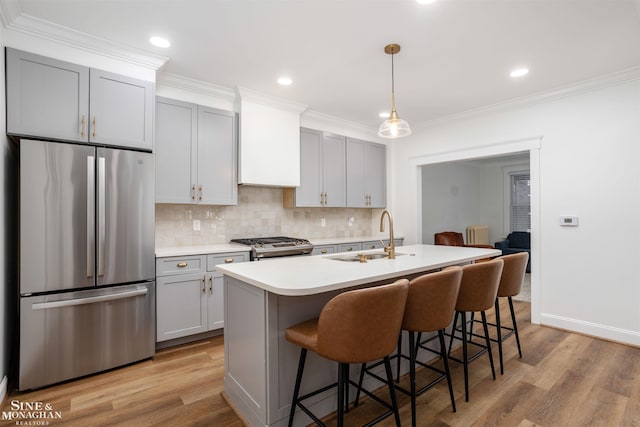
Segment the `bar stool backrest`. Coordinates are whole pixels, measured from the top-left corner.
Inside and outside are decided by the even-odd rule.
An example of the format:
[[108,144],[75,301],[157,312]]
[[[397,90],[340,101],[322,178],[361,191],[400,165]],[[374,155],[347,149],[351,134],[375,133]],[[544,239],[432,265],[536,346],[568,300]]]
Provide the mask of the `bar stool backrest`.
[[441,330],[450,324],[454,312],[463,273],[462,267],[453,267],[442,271],[423,275],[412,280],[409,285],[409,291],[402,326],[403,330],[418,332],[428,332]]
[[408,280],[402,279],[391,284],[345,292],[331,299],[324,307],[319,317],[318,324],[318,354],[330,360],[345,363],[364,363],[379,359],[389,355],[396,346],[408,293]]
[[498,258],[503,260],[504,264],[497,295],[499,297],[510,297],[518,295],[520,293],[524,277],[529,256],[528,252],[520,252],[513,254],[505,255]]
[[456,310],[461,312],[464,311],[468,312],[483,311],[493,307],[497,294],[499,284],[504,263],[502,259],[497,258],[490,261],[475,264],[471,264],[463,266],[463,275],[459,293],[456,305]]

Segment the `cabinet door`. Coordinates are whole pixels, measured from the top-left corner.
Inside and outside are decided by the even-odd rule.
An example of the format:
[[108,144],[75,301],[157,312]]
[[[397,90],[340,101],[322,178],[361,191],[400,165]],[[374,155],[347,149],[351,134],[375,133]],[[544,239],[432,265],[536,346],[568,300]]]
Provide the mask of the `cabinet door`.
[[89,68],[38,56],[29,53],[6,48],[7,134],[41,137],[63,140],[84,142],[88,141],[89,99]]
[[381,144],[367,143],[365,146],[365,194],[368,199],[368,207],[377,208],[384,208],[386,205],[386,146]]
[[208,329],[211,330],[219,329],[224,327],[224,294],[223,277],[216,277],[212,274],[208,274]]
[[368,207],[366,192],[365,154],[365,142],[351,138],[347,138],[346,147],[347,181],[347,207]]
[[157,326],[157,342],[186,336],[207,331],[207,301],[206,276],[202,274],[185,274],[157,278],[156,286]]
[[321,207],[321,193],[323,192],[322,179],[322,145],[323,137],[322,132],[309,129],[301,129],[300,140],[300,186],[296,188],[295,206],[300,207]]
[[138,148],[152,151],[153,125],[154,89],[153,83],[123,76],[99,70],[90,69],[90,126],[89,141],[98,144],[105,144],[131,148]]
[[346,207],[346,188],[345,137],[336,135],[324,133],[323,137],[322,162],[323,190],[325,194],[325,207]]
[[237,205],[237,146],[235,113],[206,107],[198,106],[198,139],[197,172],[198,180],[197,184],[198,202],[204,204]]
[[196,139],[197,125],[197,105],[158,97],[156,101],[155,140],[156,172],[156,203],[196,203],[196,177],[197,147]]

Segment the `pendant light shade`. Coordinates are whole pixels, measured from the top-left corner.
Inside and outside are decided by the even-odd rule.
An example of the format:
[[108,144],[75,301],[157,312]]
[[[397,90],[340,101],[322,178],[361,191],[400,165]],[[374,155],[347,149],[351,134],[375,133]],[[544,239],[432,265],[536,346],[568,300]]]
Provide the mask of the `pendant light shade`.
[[390,44],[384,47],[385,53],[390,54],[392,59],[392,109],[390,115],[390,117],[381,124],[378,130],[378,136],[385,138],[398,138],[410,135],[411,131],[410,127],[407,121],[399,118],[396,110],[395,103],[394,70],[393,55],[400,51],[400,46],[396,44]]

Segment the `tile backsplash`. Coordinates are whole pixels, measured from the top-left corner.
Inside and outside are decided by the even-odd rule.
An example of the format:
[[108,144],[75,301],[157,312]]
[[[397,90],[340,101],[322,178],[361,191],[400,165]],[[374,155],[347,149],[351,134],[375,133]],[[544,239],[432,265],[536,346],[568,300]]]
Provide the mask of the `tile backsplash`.
[[[156,247],[165,247],[218,244],[227,243],[233,238],[260,237],[280,235],[312,239],[317,238],[334,238],[371,237],[373,212],[371,209],[346,208],[283,208],[283,189],[277,188],[238,186],[238,204],[234,206],[192,205],[156,204]],[[194,231],[194,223],[197,219],[200,223],[200,231]]]

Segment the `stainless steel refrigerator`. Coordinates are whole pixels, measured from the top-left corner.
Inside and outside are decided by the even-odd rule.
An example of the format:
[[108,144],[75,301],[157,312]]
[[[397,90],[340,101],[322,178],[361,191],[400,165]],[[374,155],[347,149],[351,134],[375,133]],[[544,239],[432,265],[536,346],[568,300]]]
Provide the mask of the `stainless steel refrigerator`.
[[154,161],[151,153],[45,141],[20,140],[20,310],[19,390],[31,389],[123,365],[152,356],[155,350]]

